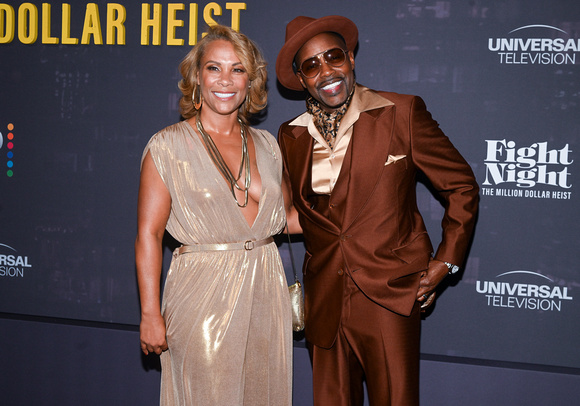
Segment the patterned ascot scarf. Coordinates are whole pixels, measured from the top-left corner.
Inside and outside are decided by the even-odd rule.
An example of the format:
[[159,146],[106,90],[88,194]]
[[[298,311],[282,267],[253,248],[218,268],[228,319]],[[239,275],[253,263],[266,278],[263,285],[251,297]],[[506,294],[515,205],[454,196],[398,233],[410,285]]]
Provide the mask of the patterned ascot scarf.
[[353,90],[343,105],[331,113],[328,113],[321,108],[319,102],[311,96],[308,97],[306,101],[307,107],[307,111],[312,114],[315,126],[327,142],[331,149],[333,150],[338,130],[340,123],[350,104],[354,90],[353,86]]

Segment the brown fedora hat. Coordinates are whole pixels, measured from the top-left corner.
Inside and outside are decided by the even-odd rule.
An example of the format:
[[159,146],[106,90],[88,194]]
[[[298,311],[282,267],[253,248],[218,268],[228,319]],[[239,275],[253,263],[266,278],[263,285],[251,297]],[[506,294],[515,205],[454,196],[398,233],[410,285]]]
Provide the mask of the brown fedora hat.
[[279,82],[288,89],[297,90],[304,90],[301,84],[296,76],[292,66],[295,55],[304,44],[312,38],[317,35],[324,32],[334,32],[340,34],[344,39],[349,51],[353,51],[358,41],[358,30],[356,26],[349,18],[333,15],[319,18],[319,19],[303,16],[298,16],[287,24],[285,42],[278,55],[276,63],[276,72]]

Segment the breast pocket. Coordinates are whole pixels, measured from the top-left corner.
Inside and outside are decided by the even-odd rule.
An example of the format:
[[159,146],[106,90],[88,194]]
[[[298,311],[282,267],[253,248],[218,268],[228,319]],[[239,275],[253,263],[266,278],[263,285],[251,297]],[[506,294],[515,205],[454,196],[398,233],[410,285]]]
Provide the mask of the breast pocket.
[[398,155],[388,155],[387,161],[385,162],[384,166],[387,168],[401,170],[407,169],[408,162],[407,157],[406,155],[402,154]]

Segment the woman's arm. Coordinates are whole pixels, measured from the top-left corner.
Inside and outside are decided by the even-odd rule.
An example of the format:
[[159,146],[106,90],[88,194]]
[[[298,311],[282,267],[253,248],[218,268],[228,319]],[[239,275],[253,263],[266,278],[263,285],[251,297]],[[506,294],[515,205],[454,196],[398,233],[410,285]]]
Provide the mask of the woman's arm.
[[299,223],[299,218],[298,213],[293,205],[292,201],[291,192],[289,186],[285,177],[283,176],[281,185],[283,194],[288,228],[290,234],[302,234],[302,229]]
[[152,352],[159,354],[167,348],[165,323],[161,314],[160,295],[162,260],[162,241],[166,224],[169,217],[171,206],[171,197],[156,168],[149,151],[142,164],[138,201],[138,230],[135,245],[135,249],[137,272],[141,309],[140,338],[142,351],[146,354]]

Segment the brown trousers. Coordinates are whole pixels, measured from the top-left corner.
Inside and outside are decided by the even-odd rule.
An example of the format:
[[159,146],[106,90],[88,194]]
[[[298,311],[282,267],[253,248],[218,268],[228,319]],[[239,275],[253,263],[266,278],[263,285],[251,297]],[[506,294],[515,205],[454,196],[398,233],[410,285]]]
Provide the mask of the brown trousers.
[[310,355],[313,367],[313,382],[314,406],[362,406],[364,398],[363,382],[366,381],[370,406],[419,406],[420,306],[418,302],[409,317],[398,315],[374,303],[360,291],[351,278],[344,273],[345,287],[341,323],[335,344],[329,350],[309,344]]

